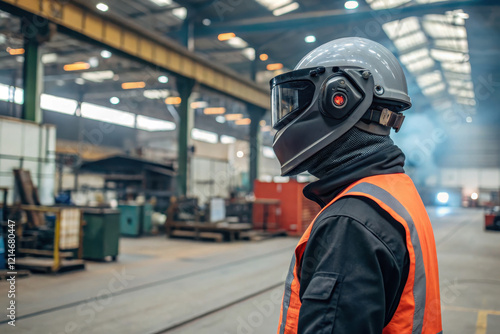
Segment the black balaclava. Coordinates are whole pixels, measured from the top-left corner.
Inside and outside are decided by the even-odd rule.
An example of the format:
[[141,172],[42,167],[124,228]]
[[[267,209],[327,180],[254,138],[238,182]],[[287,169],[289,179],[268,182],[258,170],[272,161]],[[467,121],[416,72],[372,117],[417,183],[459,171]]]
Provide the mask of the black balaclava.
[[321,180],[312,183],[303,190],[306,197],[317,202],[321,205],[325,204],[344,188],[350,184],[365,177],[382,174],[400,173],[404,172],[403,166],[405,158],[401,150],[397,147],[389,136],[371,134],[360,129],[353,127],[337,140],[325,148],[313,157],[297,167],[297,170],[307,171]]

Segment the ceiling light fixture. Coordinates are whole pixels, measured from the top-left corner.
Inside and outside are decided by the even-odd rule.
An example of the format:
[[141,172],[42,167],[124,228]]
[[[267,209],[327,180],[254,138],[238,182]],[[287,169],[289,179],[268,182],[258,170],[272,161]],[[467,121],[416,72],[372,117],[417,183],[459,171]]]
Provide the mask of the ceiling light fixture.
[[235,122],[236,125],[247,125],[251,124],[251,119],[249,118],[245,118],[237,120]]
[[109,6],[107,4],[103,3],[98,3],[96,6],[97,9],[103,12],[105,12],[109,10]]
[[127,89],[140,89],[145,87],[146,85],[147,84],[143,81],[138,81],[140,82],[126,82],[122,83],[121,87],[126,90]]
[[169,79],[167,76],[161,75],[163,76],[160,76],[158,77],[158,81],[161,83],[168,83]]
[[283,68],[283,64],[279,63],[274,63],[272,64],[268,64],[266,67],[267,70],[272,71],[278,70]]
[[89,63],[83,62],[76,62],[72,64],[67,64],[63,66],[64,71],[72,71],[85,70],[90,68],[91,67]]
[[360,4],[356,1],[346,1],[344,5],[345,8],[349,10],[356,9],[359,5]]
[[102,50],[100,54],[102,58],[107,59],[111,57],[112,55],[112,53],[110,51],[106,50]]
[[228,33],[222,33],[218,35],[218,40],[221,41],[226,41],[231,39],[235,37],[236,37],[235,33],[230,32]]
[[19,48],[15,49],[13,48],[7,47],[6,51],[11,55],[21,55],[25,53],[25,50],[23,48]]
[[226,108],[222,107],[213,107],[209,108],[205,108],[204,110],[204,114],[209,115],[220,115],[225,113],[226,112]]
[[314,35],[310,35],[305,37],[305,42],[308,43],[312,43],[316,42],[316,37]]
[[177,105],[181,104],[182,100],[181,97],[168,97],[165,99],[165,103],[169,105]]

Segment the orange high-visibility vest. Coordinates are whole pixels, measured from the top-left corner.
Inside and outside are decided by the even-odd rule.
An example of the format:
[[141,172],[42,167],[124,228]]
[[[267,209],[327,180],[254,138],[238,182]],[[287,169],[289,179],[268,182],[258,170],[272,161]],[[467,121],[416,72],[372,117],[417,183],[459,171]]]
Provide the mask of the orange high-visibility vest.
[[431,224],[421,199],[412,181],[405,173],[397,174],[377,175],[361,179],[347,188],[320,211],[301,238],[294,253],[285,285],[285,291],[282,304],[278,334],[293,334],[297,333],[298,324],[301,301],[299,296],[300,286],[299,276],[303,255],[314,223],[323,210],[344,196],[362,196],[370,199],[389,214],[404,227],[406,234],[406,244],[410,261],[408,276],[399,304],[391,320],[384,328],[383,334],[442,334],[441,312],[438,269],[435,241]]

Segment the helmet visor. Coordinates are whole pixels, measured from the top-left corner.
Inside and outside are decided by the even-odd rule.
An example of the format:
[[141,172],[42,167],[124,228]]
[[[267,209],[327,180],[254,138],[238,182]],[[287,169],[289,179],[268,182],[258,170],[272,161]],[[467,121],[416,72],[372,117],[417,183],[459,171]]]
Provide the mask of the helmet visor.
[[271,97],[271,104],[272,124],[275,129],[281,128],[293,119],[309,106],[314,98],[315,86],[313,82],[306,80],[299,80],[297,81],[291,81],[276,85],[272,88]]

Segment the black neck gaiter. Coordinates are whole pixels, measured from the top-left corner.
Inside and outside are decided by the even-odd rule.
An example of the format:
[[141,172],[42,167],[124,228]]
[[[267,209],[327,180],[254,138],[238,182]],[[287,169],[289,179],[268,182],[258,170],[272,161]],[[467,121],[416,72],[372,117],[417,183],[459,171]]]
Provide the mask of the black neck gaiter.
[[381,136],[368,133],[357,128],[353,128],[336,141],[307,161],[300,167],[320,179],[305,187],[304,192],[305,196],[323,206],[329,202],[348,185],[362,178],[381,174],[402,173],[405,159],[403,152],[397,147],[389,136]]

